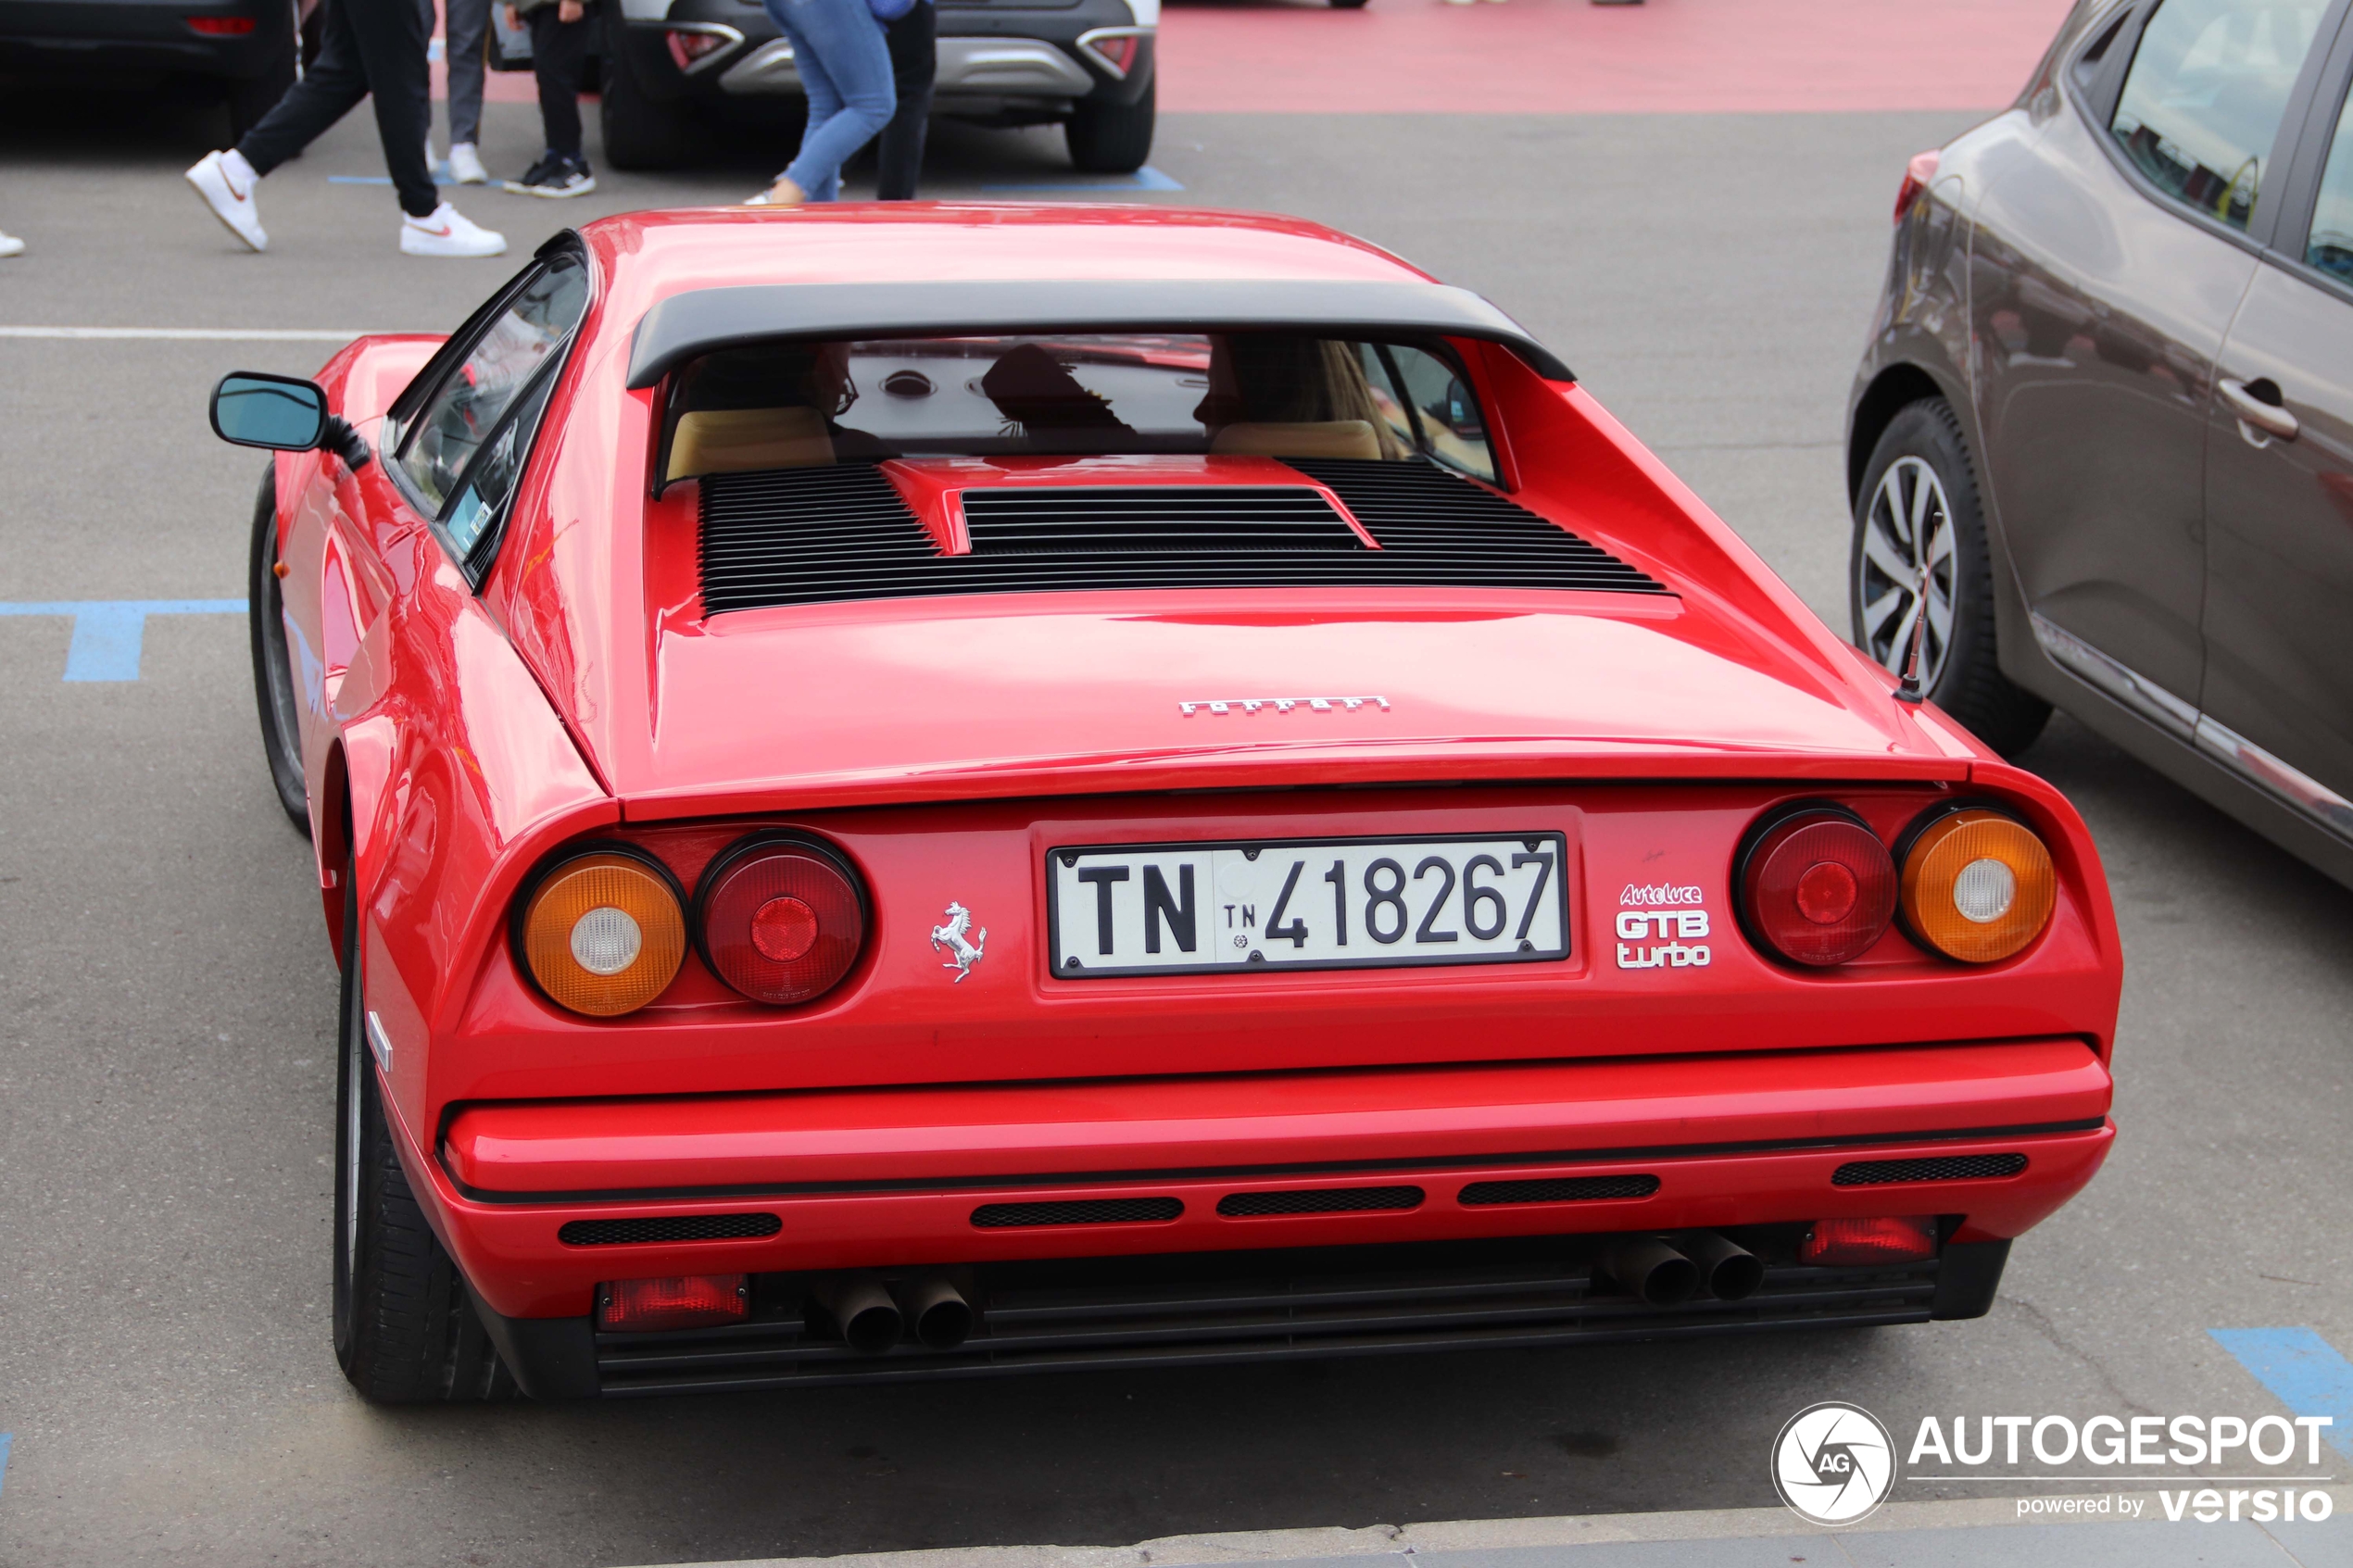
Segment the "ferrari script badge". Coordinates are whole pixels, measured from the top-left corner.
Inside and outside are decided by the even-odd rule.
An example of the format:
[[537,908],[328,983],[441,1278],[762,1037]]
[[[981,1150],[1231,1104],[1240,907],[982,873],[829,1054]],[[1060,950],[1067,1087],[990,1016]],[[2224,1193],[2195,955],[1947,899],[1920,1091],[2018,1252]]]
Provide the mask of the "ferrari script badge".
[[933,928],[930,935],[931,945],[936,952],[944,949],[951,953],[951,961],[942,965],[958,971],[954,983],[959,984],[984,957],[987,929],[982,927],[976,937],[967,937],[972,924],[972,912],[960,903],[951,901],[946,910],[946,923]]

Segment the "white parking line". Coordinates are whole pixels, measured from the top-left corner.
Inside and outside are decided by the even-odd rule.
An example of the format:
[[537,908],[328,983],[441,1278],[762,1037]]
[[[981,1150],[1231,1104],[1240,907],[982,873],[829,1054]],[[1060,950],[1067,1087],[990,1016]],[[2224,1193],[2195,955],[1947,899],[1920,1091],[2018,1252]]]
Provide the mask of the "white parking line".
[[0,338],[69,340],[308,342],[348,343],[372,329],[330,330],[245,328],[163,328],[0,325]]

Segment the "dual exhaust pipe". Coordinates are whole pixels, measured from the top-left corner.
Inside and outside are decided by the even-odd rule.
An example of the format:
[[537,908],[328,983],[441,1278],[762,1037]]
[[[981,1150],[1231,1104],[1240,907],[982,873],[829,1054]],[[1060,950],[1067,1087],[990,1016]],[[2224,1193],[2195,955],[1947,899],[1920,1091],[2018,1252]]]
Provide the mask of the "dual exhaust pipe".
[[1764,1283],[1765,1264],[1754,1254],[1716,1232],[1701,1232],[1679,1238],[1677,1245],[1656,1236],[1618,1237],[1605,1244],[1596,1260],[1596,1268],[1648,1305],[1671,1308],[1692,1298],[1704,1286],[1717,1299],[1735,1302],[1751,1295]]
[[951,1349],[964,1342],[977,1324],[978,1314],[957,1286],[943,1274],[924,1274],[887,1284],[877,1274],[857,1272],[828,1276],[812,1290],[812,1296],[833,1318],[847,1344],[863,1355],[878,1355],[888,1351],[910,1335],[928,1349]]

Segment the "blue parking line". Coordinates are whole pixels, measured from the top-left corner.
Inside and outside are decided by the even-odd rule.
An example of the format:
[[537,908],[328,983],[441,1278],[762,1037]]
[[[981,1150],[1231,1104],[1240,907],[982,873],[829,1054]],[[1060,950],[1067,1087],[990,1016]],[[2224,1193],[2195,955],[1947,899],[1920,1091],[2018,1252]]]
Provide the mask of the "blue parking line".
[[164,600],[0,603],[0,616],[60,616],[72,618],[73,625],[63,678],[68,683],[134,682],[140,679],[145,621],[150,615],[244,614],[248,607],[245,599],[182,599]]
[[12,1440],[12,1434],[0,1431],[0,1492],[4,1492],[6,1465]]
[[1147,166],[1130,176],[1110,180],[1084,179],[1017,183],[984,183],[982,191],[990,194],[1008,193],[1051,192],[1069,194],[1094,191],[1118,191],[1139,190],[1176,192],[1186,189],[1181,183],[1156,169]]
[[2233,1355],[2246,1370],[2298,1416],[2326,1416],[2334,1419],[2322,1431],[2333,1448],[2353,1460],[2353,1363],[2309,1327],[2210,1329],[2209,1336]]

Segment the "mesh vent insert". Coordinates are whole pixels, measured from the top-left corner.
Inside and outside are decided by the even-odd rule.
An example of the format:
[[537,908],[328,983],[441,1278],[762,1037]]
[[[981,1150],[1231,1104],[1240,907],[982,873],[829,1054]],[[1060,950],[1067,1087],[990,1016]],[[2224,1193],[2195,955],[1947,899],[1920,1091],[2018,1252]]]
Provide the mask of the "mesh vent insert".
[[[921,596],[1063,590],[1411,585],[1664,592],[1649,576],[1494,492],[1425,461],[1294,460],[1299,485],[1128,485],[964,489],[961,495],[973,553],[944,556],[886,476],[873,464],[706,476],[700,483],[699,570],[705,615],[761,607]],[[1307,478],[1328,485],[1382,546],[1372,550]]]
[[782,1229],[780,1217],[772,1213],[733,1213],[713,1215],[668,1216],[611,1220],[575,1220],[560,1227],[559,1240],[565,1245],[588,1246],[698,1241],[762,1237],[775,1235]]
[[1171,1196],[1147,1198],[987,1204],[973,1210],[972,1224],[982,1229],[1097,1223],[1152,1223],[1175,1220],[1183,1213],[1183,1201]]
[[1462,1189],[1457,1201],[1467,1206],[1647,1198],[1658,1190],[1661,1179],[1649,1173],[1611,1175],[1472,1183]]
[[1418,1207],[1425,1199],[1425,1191],[1418,1186],[1399,1185],[1297,1191],[1269,1191],[1232,1193],[1220,1199],[1216,1210],[1221,1216],[1235,1217],[1291,1215],[1409,1210]]
[[1996,1178],[2013,1176],[2027,1169],[2028,1158],[2017,1152],[1851,1162],[1837,1167],[1831,1181],[1837,1186],[1871,1185],[1896,1183]]

